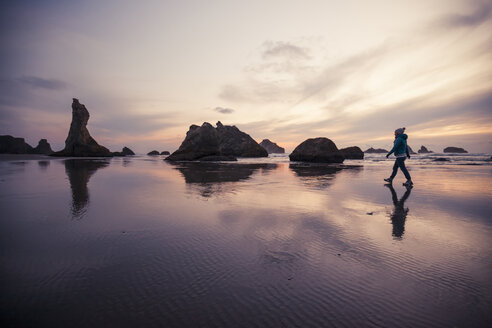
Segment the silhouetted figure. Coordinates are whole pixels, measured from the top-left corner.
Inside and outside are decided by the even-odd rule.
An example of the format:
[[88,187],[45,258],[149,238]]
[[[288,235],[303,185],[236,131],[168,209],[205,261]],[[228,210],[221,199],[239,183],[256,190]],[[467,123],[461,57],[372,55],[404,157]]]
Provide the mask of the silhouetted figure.
[[69,180],[72,193],[72,200],[71,213],[73,218],[78,219],[82,218],[86,212],[89,201],[89,193],[87,184],[91,176],[99,169],[108,166],[108,162],[104,161],[86,160],[74,159],[74,160],[65,160],[65,169]]
[[405,225],[406,218],[409,210],[408,208],[404,208],[404,203],[410,195],[412,189],[411,186],[406,186],[406,191],[402,198],[399,201],[396,192],[391,184],[384,185],[389,188],[392,195],[392,199],[394,207],[393,211],[390,216],[393,227],[392,234],[395,238],[401,239],[404,233]]
[[413,185],[410,174],[406,168],[405,163],[405,159],[410,157],[409,151],[407,146],[407,142],[408,136],[404,133],[405,129],[404,127],[395,130],[394,132],[395,138],[393,147],[386,156],[387,159],[393,152],[396,158],[394,165],[392,173],[390,177],[385,179],[384,180],[391,184],[393,180],[397,173],[398,168],[400,168],[407,180],[404,184],[405,186],[409,186]]

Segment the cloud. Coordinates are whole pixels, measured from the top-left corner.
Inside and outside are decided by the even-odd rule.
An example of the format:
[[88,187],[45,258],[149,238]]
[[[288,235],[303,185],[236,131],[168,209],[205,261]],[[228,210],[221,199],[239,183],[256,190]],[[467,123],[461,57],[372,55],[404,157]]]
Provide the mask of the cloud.
[[148,134],[160,130],[178,125],[179,124],[173,122],[167,115],[155,115],[135,114],[125,113],[127,114],[113,115],[110,117],[101,118],[94,122],[88,124],[96,128],[112,132],[110,134],[140,135],[143,134]]
[[[220,91],[219,97],[224,100],[242,103],[262,104],[275,103],[281,103],[293,106],[316,96],[324,98],[336,95],[339,89],[343,88],[350,82],[357,81],[356,75],[369,74],[384,58],[390,54],[390,46],[394,46],[385,41],[383,44],[354,55],[334,61],[322,63],[318,62],[287,62],[289,63],[263,61],[249,66],[246,72],[246,78],[241,82],[234,84],[230,83],[223,86]],[[358,98],[363,97],[359,92]]]
[[63,81],[55,79],[46,79],[34,76],[24,76],[20,78],[19,77],[18,81],[24,84],[34,88],[38,88],[52,90],[58,90],[66,88],[67,84]]
[[18,78],[0,78],[0,106],[18,107],[23,106],[38,105],[43,99],[43,95],[48,95],[54,92],[62,91],[67,89],[68,84],[60,80],[52,79],[46,79],[34,76],[23,76]]
[[303,60],[311,58],[308,54],[308,49],[286,42],[280,42],[282,41],[275,42],[269,41],[264,44],[265,51],[263,51],[262,56],[265,59],[269,59],[273,58],[274,59],[283,58],[293,60]]
[[234,109],[221,107],[218,107],[214,108],[214,111],[224,114],[230,114],[234,112]]
[[474,11],[470,14],[451,14],[444,16],[439,20],[438,25],[439,25],[445,28],[476,27],[491,18],[492,12],[492,4],[488,3],[478,3]]

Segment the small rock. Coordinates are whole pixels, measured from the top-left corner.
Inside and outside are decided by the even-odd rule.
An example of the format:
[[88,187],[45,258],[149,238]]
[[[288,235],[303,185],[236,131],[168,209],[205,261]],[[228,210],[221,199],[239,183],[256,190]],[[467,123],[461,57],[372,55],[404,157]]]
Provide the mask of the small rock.
[[285,153],[285,149],[279,146],[275,143],[271,141],[268,139],[264,139],[260,144],[269,154],[272,153]]
[[49,155],[53,153],[53,149],[52,151],[50,144],[49,144],[46,139],[41,139],[38,143],[38,145],[33,149],[33,153],[36,154],[40,154]]
[[424,146],[422,145],[420,149],[418,151],[419,155],[420,154],[432,153],[433,152],[429,150]]

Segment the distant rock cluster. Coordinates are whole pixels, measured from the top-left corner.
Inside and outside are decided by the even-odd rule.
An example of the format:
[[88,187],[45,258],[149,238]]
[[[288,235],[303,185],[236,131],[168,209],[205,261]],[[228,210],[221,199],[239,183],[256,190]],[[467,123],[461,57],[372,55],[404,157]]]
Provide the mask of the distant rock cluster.
[[445,153],[468,153],[465,149],[457,147],[447,147],[443,149],[444,154]]
[[380,148],[376,149],[375,149],[371,147],[370,148],[364,151],[364,153],[388,153],[388,150]]
[[8,135],[2,135],[0,138],[0,153],[7,154],[38,154],[49,155],[53,153],[50,145],[46,139],[41,139],[36,147],[34,148],[25,142],[24,138],[18,138]]
[[219,121],[214,128],[209,122],[204,122],[201,126],[191,125],[184,140],[178,149],[165,159],[171,161],[191,161],[198,160],[205,161],[210,160],[227,161],[234,160],[238,157],[268,157],[268,152],[247,134],[241,131],[235,126],[225,126]]
[[136,154],[131,150],[131,149],[127,147],[123,147],[122,151],[120,152],[112,152],[113,156],[132,156]]
[[279,146],[275,143],[269,140],[269,139],[265,139],[259,144],[269,153],[267,154],[276,153],[285,153],[285,149]]
[[170,153],[169,151],[163,151],[159,153],[159,151],[155,150],[153,150],[147,153],[148,156],[167,155],[171,154]]
[[[150,156],[167,155],[166,160],[173,161],[235,161],[239,157],[266,157],[270,154],[284,154],[286,150],[268,139],[263,139],[260,145],[245,132],[241,131],[235,126],[224,125],[219,121],[215,127],[205,121],[201,126],[191,125],[179,149],[171,154],[167,151],[158,152],[156,149],[146,154]],[[46,139],[41,139],[35,148],[25,142],[24,138],[19,138],[8,135],[0,135],[0,153],[19,154],[39,154],[68,157],[96,157],[129,156],[136,154],[126,146],[119,152],[112,152],[107,148],[99,144],[89,133],[87,126],[90,115],[85,105],[81,104],[78,99],[73,98],[72,107],[72,120],[63,151],[54,152]],[[321,162],[332,163],[341,163],[346,159],[364,159],[364,153],[385,154],[388,150],[380,148],[376,149],[371,147],[363,151],[358,147],[354,146],[345,148],[339,150],[333,141],[324,137],[307,139],[296,147],[289,157],[291,161]],[[443,153],[468,153],[465,149],[457,147],[445,147]],[[433,153],[422,145],[418,152],[420,154]],[[415,154],[411,147],[407,145],[410,154]]]
[[16,138],[8,135],[0,136],[0,153],[19,154],[38,154],[65,157],[100,157],[123,156],[136,155],[131,149],[124,147],[121,152],[111,152],[105,147],[98,144],[91,136],[87,128],[87,124],[90,116],[88,111],[84,105],[80,103],[78,99],[73,98],[72,107],[72,120],[67,138],[65,142],[65,149],[54,153],[46,139],[41,139],[35,149],[25,142],[24,138]]

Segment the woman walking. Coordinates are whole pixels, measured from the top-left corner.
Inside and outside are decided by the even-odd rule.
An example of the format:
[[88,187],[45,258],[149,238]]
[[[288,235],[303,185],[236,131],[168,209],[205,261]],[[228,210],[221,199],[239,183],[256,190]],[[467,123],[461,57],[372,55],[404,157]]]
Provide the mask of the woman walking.
[[396,158],[395,163],[393,167],[393,172],[389,178],[383,179],[387,182],[391,184],[393,180],[397,173],[398,168],[400,168],[407,180],[403,185],[408,186],[412,186],[413,184],[411,177],[405,165],[405,161],[407,157],[410,158],[410,155],[408,151],[407,142],[408,136],[404,133],[405,127],[394,130],[395,136],[394,146],[386,156],[387,159],[393,152]]

